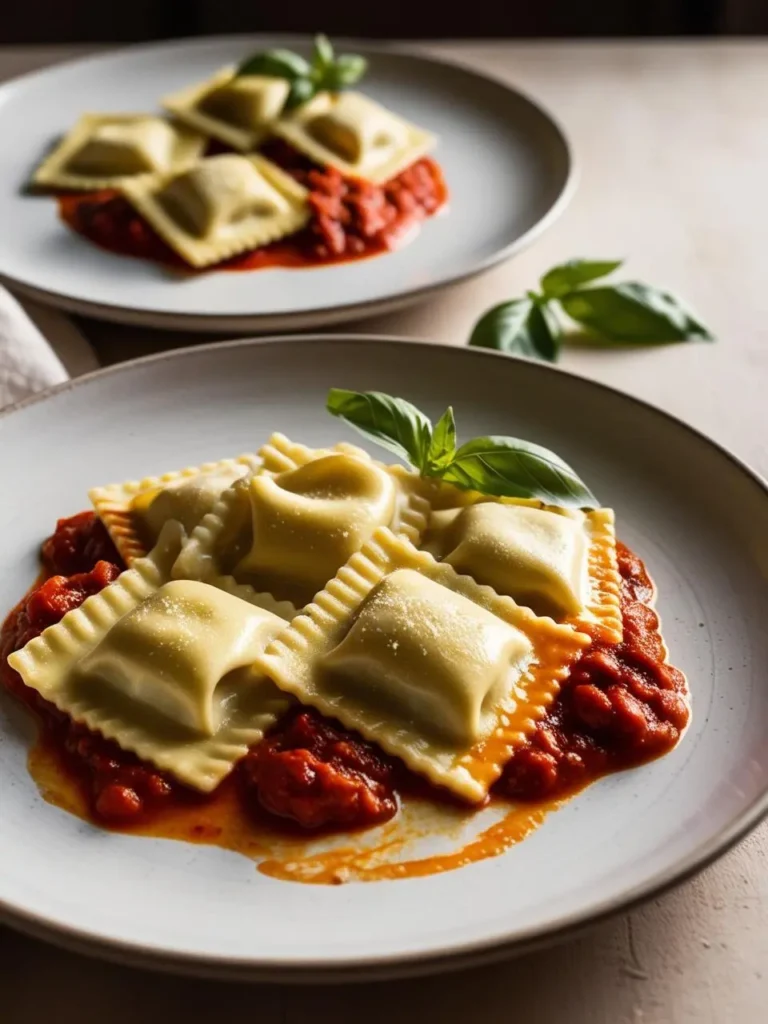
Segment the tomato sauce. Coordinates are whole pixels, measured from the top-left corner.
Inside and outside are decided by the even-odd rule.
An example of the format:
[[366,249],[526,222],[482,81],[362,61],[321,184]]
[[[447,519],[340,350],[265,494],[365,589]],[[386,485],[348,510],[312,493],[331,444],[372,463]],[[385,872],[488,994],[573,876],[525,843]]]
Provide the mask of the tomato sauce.
[[124,197],[114,190],[58,195],[60,217],[70,228],[109,252],[156,261],[181,272],[198,273],[214,270],[242,271],[273,267],[304,267],[343,262],[370,257],[397,248],[426,218],[438,212],[447,202],[447,188],[438,165],[428,157],[417,161],[387,183],[379,185],[344,177],[334,168],[320,168],[283,142],[274,141],[265,145],[263,152],[309,190],[310,219],[306,227],[296,234],[206,268],[193,269],[161,239]]
[[41,551],[45,574],[66,577],[91,571],[99,561],[104,561],[123,569],[125,567],[110,536],[100,519],[92,512],[88,511],[66,518],[59,519],[54,534],[43,543]]
[[622,579],[621,605],[625,636],[620,644],[593,642],[574,667],[551,710],[528,743],[514,754],[495,790],[519,801],[555,796],[579,788],[600,775],[642,764],[668,752],[676,743],[691,717],[685,676],[667,662],[657,613],[649,606],[655,591],[641,560],[620,542],[617,547],[619,569]]
[[[30,762],[39,768],[38,781],[60,804],[108,827],[230,846],[266,858],[260,869],[274,876],[324,883],[342,880],[351,872],[358,878],[392,878],[444,870],[500,852],[535,829],[549,809],[602,775],[649,761],[669,751],[677,742],[690,717],[685,677],[667,663],[657,615],[650,607],[654,589],[641,560],[622,544],[618,546],[624,637],[620,644],[593,643],[582,655],[535,734],[513,756],[493,790],[488,807],[515,801],[502,817],[456,853],[425,860],[369,864],[357,845],[303,859],[294,850],[287,860],[268,856],[277,837],[351,832],[387,822],[415,802],[430,807],[448,820],[477,813],[417,776],[359,736],[311,709],[295,708],[240,763],[230,778],[211,796],[203,796],[75,722],[31,690],[7,664],[7,656],[113,580],[124,568],[104,527],[92,512],[60,520],[43,548],[44,578],[7,617],[0,633],[0,682],[35,713],[42,729]],[[402,842],[402,837],[382,841],[376,852]]]
[[272,814],[295,822],[305,829],[330,828],[353,828],[380,823],[394,816],[397,810],[394,788],[397,764],[357,736],[325,719],[316,712],[302,709],[283,720],[273,734],[256,747],[243,761],[240,767],[246,783],[247,792]]

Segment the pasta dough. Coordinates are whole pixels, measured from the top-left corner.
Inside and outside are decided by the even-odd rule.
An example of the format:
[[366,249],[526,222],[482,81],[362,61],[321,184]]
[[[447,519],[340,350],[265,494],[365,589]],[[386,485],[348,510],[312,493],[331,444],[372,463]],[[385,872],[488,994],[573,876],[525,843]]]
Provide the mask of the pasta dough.
[[32,181],[38,185],[84,190],[119,188],[127,181],[146,174],[180,173],[194,164],[202,154],[205,146],[205,136],[184,126],[172,124],[164,118],[146,114],[85,114],[35,171]]
[[180,527],[174,523],[164,528],[156,554],[140,560],[103,591],[91,597],[8,659],[28,685],[59,709],[194,788],[208,792],[216,786],[290,703],[252,663],[267,644],[286,624],[274,611],[248,603],[197,580],[163,582],[180,542]]
[[354,729],[425,776],[470,801],[481,801],[513,752],[533,730],[558,691],[559,684],[590,639],[587,635],[537,616],[415,548],[410,542],[381,527],[304,611],[257,657],[257,663],[282,689]]
[[371,459],[367,453],[351,444],[316,450],[293,444],[281,435],[275,435],[259,453],[263,461],[262,470],[246,481],[239,482],[222,495],[222,501],[197,526],[173,570],[174,575],[216,581],[244,597],[261,590],[300,607],[312,598],[355,551],[362,546],[378,526],[389,525],[417,540],[426,523],[427,503],[418,493],[418,477],[399,467],[387,467]]
[[332,165],[346,175],[382,184],[424,155],[436,143],[433,135],[403,119],[360,93],[345,91],[340,93],[321,93],[313,100],[277,122],[273,130],[296,148],[322,165]]
[[394,478],[370,460],[342,453],[330,453],[300,467],[275,476],[264,474],[254,477],[249,484],[253,540],[251,547],[234,569],[235,576],[265,576],[278,579],[282,576],[315,593],[355,551],[359,549],[377,526],[391,521],[395,511],[396,487]]
[[465,748],[489,733],[495,724],[495,711],[508,690],[510,671],[521,672],[530,661],[532,646],[525,634],[460,594],[411,569],[398,569],[382,579],[367,596],[345,638],[322,659],[322,673],[332,675],[337,686],[353,698],[383,706],[385,710],[416,722],[425,735],[434,732]]
[[267,76],[252,75],[235,77],[235,67],[225,67],[207,80],[182,90],[164,98],[162,105],[179,119],[193,128],[206,133],[242,152],[248,152],[256,148],[267,135],[273,122],[279,117],[288,95],[290,84],[286,79]]
[[619,602],[620,583],[615,550],[614,516],[611,509],[587,511],[546,507],[535,501],[495,500],[471,495],[460,496],[463,507],[433,508],[423,547],[461,572],[543,615],[549,615],[610,642],[619,642],[624,634]]
[[202,159],[192,168],[179,175],[153,175],[124,185],[123,192],[137,210],[166,242],[191,265],[201,267],[216,263],[246,250],[262,246],[299,230],[307,221],[309,214],[305,190],[288,175],[262,157],[223,154]]
[[157,476],[94,488],[88,494],[127,567],[137,558],[144,557],[157,539],[165,522],[175,519],[189,535],[199,521],[212,509],[224,490],[239,478],[256,470],[261,462],[256,455],[244,455]]

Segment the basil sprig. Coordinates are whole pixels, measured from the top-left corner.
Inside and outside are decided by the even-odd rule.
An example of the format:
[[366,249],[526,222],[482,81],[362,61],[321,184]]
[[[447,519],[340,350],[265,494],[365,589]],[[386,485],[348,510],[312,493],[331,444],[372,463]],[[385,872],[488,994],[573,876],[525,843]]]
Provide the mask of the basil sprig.
[[343,54],[336,56],[333,46],[327,36],[320,34],[315,37],[312,55],[309,61],[290,50],[277,48],[254,54],[245,59],[236,70],[236,76],[261,75],[286,79],[291,84],[284,107],[286,111],[306,103],[321,91],[339,91],[358,82],[367,71],[367,60],[361,56],[353,54]]
[[562,313],[585,332],[605,343],[615,345],[647,345],[696,340],[714,340],[705,326],[675,297],[654,287],[635,282],[584,287],[610,274],[621,266],[621,260],[592,260],[576,259],[555,267],[540,279],[540,292],[528,292],[526,297],[505,302],[490,309],[476,322],[468,344],[555,362],[562,344],[567,336],[567,326]]
[[470,489],[494,496],[538,499],[554,505],[584,508],[597,506],[597,500],[571,467],[554,453],[538,445],[519,439],[500,436],[478,437],[458,447],[453,409],[449,407],[434,426],[418,408],[405,400],[378,392],[358,392],[331,388],[327,400],[327,411],[346,422],[359,432],[410,463],[425,477],[444,480],[464,489]]

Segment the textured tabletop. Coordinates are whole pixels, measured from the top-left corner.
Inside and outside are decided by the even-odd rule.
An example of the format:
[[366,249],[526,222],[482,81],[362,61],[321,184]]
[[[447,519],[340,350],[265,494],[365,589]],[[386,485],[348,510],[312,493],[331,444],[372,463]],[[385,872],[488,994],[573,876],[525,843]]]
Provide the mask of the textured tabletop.
[[[580,188],[568,212],[532,249],[509,264],[418,307],[345,327],[463,344],[472,323],[487,306],[532,287],[541,270],[573,256],[627,257],[627,274],[677,291],[696,307],[721,339],[717,345],[681,345],[632,351],[572,349],[564,353],[564,367],[617,386],[677,414],[768,475],[768,437],[765,393],[768,382],[768,245],[768,106],[768,43],[691,43],[595,44],[428,44],[425,49],[462,61],[510,81],[547,105],[571,135],[580,170]],[[57,1024],[96,1019],[115,1024],[185,1019],[186,1024],[249,1019],[265,1024],[423,1022],[491,1024],[532,1018],[539,1024],[652,1024],[670,1022],[765,1022],[768,987],[768,826],[764,826],[697,878],[631,914],[603,924],[580,939],[497,966],[432,979],[321,989],[245,986],[169,978],[94,962],[0,930],[0,1016],[10,1024],[56,1019]],[[190,338],[81,321],[104,363],[188,343]],[[0,51],[0,79],[80,54],[85,48],[17,48]]]

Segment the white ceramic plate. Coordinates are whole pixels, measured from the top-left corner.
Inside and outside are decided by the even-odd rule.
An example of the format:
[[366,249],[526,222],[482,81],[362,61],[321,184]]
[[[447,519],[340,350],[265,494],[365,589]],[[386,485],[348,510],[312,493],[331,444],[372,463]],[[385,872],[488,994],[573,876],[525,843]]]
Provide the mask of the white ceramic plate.
[[221,850],[103,832],[43,802],[25,770],[26,718],[4,701],[0,718],[0,907],[7,922],[71,946],[137,962],[238,977],[327,978],[416,972],[487,958],[559,935],[656,892],[705,864],[758,821],[768,808],[768,631],[767,486],[730,455],[683,424],[625,395],[554,369],[485,352],[377,339],[311,337],[291,341],[234,343],[175,352],[102,372],[59,389],[0,418],[0,469],[4,498],[0,551],[0,608],[9,609],[35,576],[37,546],[59,517],[82,509],[90,485],[163,471],[255,447],[275,428],[315,446],[345,437],[345,427],[323,411],[329,385],[403,393],[435,417],[452,401],[462,436],[497,432],[530,438],[558,450],[617,513],[620,534],[645,560],[659,587],[659,605],[672,658],[689,675],[695,715],[683,742],[668,756],[642,769],[607,777],[549,817],[537,832],[502,856],[438,876],[402,881],[312,887],[263,877],[248,859]]
[[182,279],[153,263],[105,253],[60,224],[53,200],[25,195],[23,189],[34,167],[52,143],[85,111],[155,110],[160,97],[270,44],[306,47],[306,40],[221,37],[133,48],[36,73],[0,86],[0,138],[14,141],[0,153],[0,278],[18,291],[66,309],[118,321],[189,330],[240,331],[312,326],[394,308],[494,265],[526,245],[563,210],[572,190],[572,161],[563,133],[542,109],[510,87],[460,67],[410,55],[354,47],[371,61],[364,91],[440,135],[437,156],[451,192],[450,211],[427,222],[416,239],[397,252],[361,262],[303,270],[278,268],[250,273],[208,273]]

